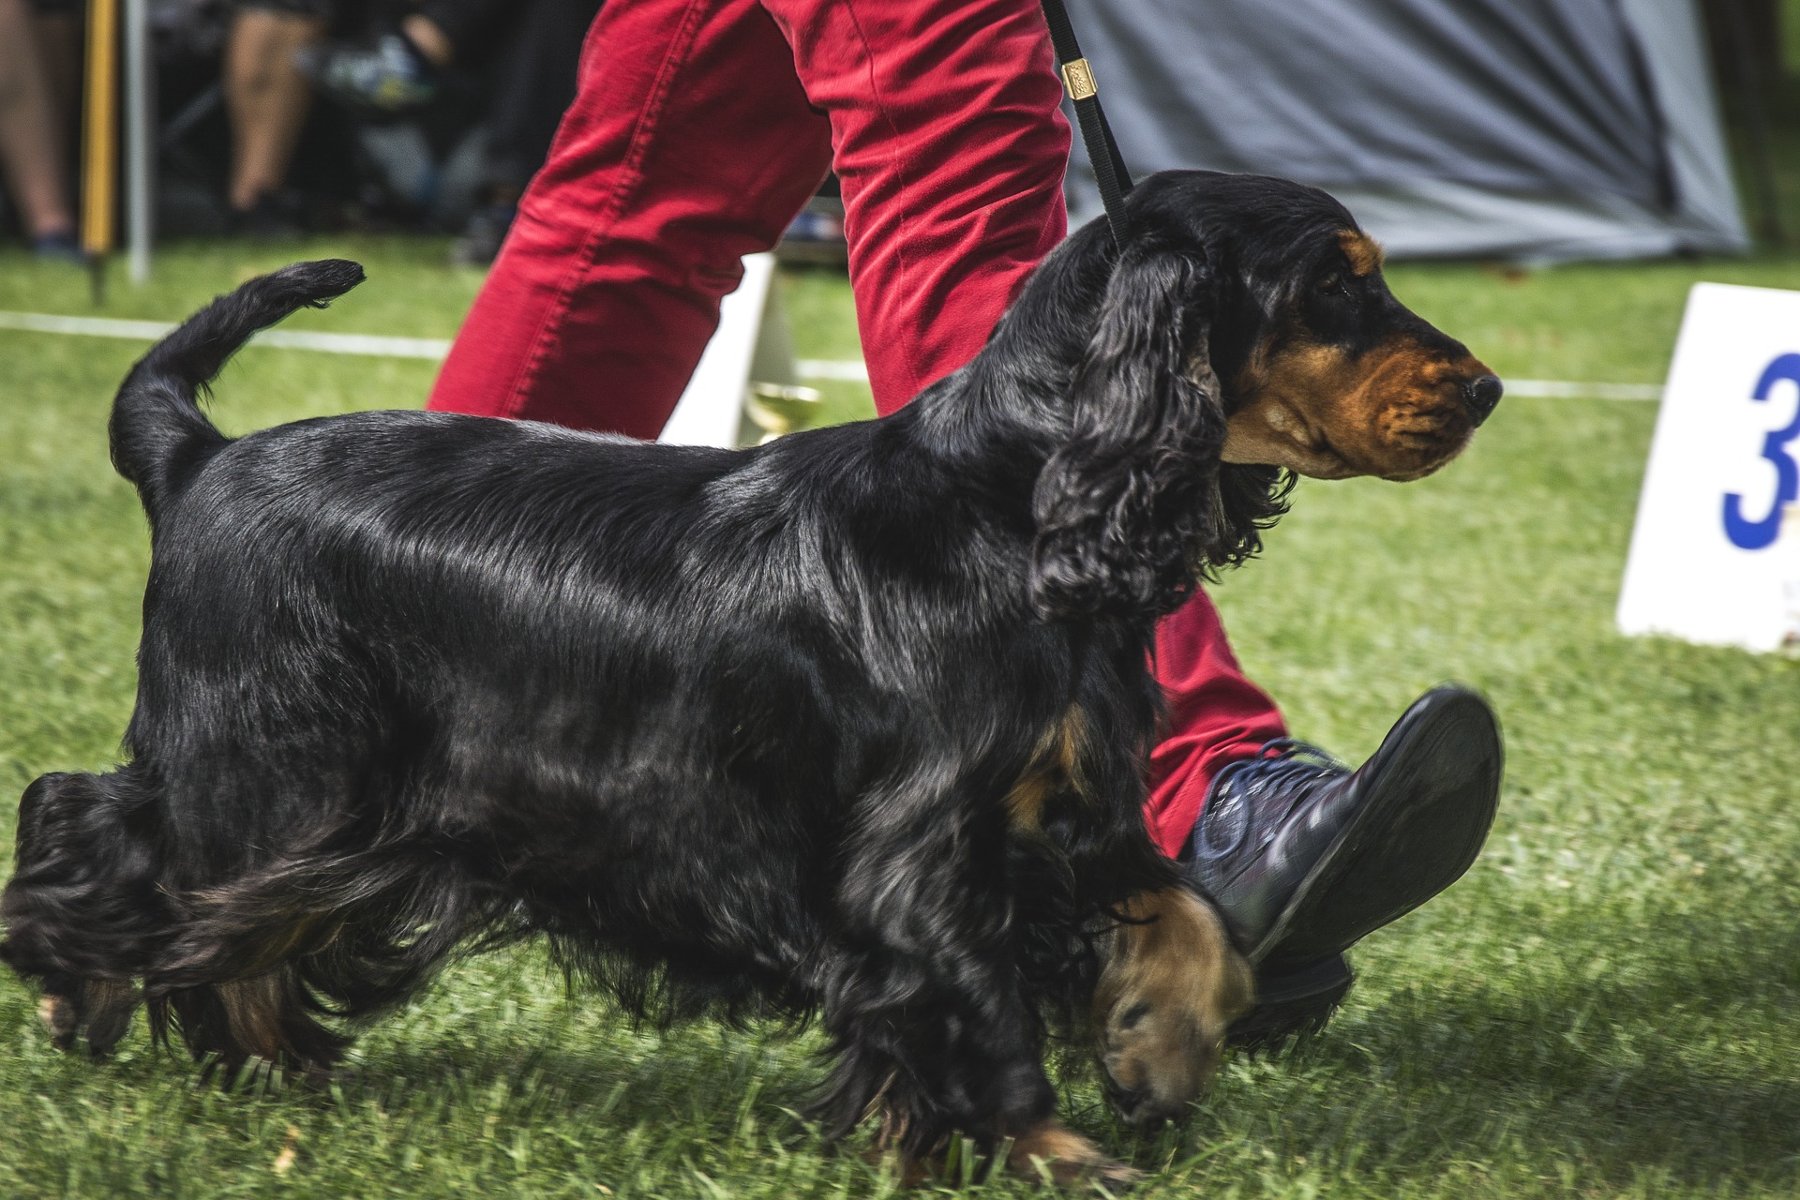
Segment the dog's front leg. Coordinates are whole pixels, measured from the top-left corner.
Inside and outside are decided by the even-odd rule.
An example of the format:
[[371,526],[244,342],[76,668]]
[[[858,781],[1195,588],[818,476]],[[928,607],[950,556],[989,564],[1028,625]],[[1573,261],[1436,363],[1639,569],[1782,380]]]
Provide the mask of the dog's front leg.
[[1233,944],[1220,914],[1207,898],[1187,885],[1178,868],[1155,849],[1143,825],[1143,768],[1128,739],[1082,738],[1070,776],[1082,795],[1072,810],[1087,827],[1084,836],[1071,838],[1071,867],[1086,908],[1106,908],[1124,919],[1105,938],[1103,969],[1092,998],[1091,1021],[1097,1054],[1110,1097],[1122,1116],[1143,1129],[1180,1117],[1205,1090],[1217,1068],[1228,1026],[1253,1003],[1254,976],[1249,963]]
[[[821,1111],[833,1133],[842,1133],[869,1114],[880,1114],[882,1147],[899,1151],[906,1173],[915,1174],[943,1154],[952,1133],[963,1133],[985,1150],[1008,1143],[1007,1166],[1033,1179],[1047,1175],[1065,1185],[1092,1178],[1120,1186],[1134,1174],[1106,1158],[1093,1143],[1061,1126],[1054,1118],[1055,1094],[1043,1067],[1044,1034],[1021,981],[1007,865],[1007,814],[1001,794],[940,762],[913,773],[908,781],[865,798],[838,897],[842,948],[824,988],[824,1018],[838,1060]],[[957,778],[955,786],[929,788],[932,779]]]

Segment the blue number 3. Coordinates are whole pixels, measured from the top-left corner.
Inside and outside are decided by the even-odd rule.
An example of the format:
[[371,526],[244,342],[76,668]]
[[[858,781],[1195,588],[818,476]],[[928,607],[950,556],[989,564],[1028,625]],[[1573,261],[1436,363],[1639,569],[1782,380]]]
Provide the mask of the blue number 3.
[[[1742,512],[1742,497],[1735,492],[1724,495],[1723,514],[1724,529],[1731,542],[1747,551],[1768,548],[1776,539],[1785,506],[1800,500],[1800,468],[1787,446],[1800,436],[1800,405],[1796,405],[1795,419],[1783,428],[1767,433],[1760,456],[1775,467],[1777,478],[1776,498],[1765,516],[1756,520],[1747,519]],[[1756,401],[1765,401],[1777,382],[1788,381],[1800,389],[1800,354],[1788,353],[1777,357],[1762,373],[1752,397]]]

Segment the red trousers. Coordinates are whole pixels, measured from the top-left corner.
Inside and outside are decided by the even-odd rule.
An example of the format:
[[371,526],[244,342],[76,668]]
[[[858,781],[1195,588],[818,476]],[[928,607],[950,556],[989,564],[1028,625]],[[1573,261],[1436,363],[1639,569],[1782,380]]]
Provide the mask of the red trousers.
[[[720,299],[739,283],[743,255],[770,248],[832,168],[842,184],[851,278],[876,407],[885,414],[973,357],[1027,273],[1067,233],[1062,183],[1070,143],[1047,34],[1036,0],[607,0],[586,39],[575,101],[433,389],[431,409],[531,419],[652,439],[660,432],[717,324]],[[1158,628],[1157,671],[1170,699],[1171,731],[1154,753],[1146,820],[1159,846],[1173,856],[1186,843],[1214,771],[1285,732],[1275,704],[1240,672],[1211,601],[1199,595]]]

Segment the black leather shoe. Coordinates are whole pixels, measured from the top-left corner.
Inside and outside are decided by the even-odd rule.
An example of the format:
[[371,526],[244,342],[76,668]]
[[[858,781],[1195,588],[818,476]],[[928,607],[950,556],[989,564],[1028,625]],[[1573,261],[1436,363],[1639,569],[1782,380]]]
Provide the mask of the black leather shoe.
[[1479,854],[1495,815],[1502,764],[1499,724],[1483,698],[1466,688],[1442,687],[1427,693],[1402,716],[1373,756],[1355,773],[1316,748],[1287,738],[1267,745],[1262,755],[1227,765],[1215,778],[1194,833],[1188,870],[1220,906],[1260,975],[1302,972],[1414,909],[1460,878]]
[[1256,999],[1255,1006],[1232,1023],[1226,1034],[1230,1046],[1253,1053],[1276,1050],[1293,1039],[1307,1036],[1326,1026],[1355,982],[1353,973],[1344,954],[1337,954],[1307,962],[1262,964],[1256,972]]

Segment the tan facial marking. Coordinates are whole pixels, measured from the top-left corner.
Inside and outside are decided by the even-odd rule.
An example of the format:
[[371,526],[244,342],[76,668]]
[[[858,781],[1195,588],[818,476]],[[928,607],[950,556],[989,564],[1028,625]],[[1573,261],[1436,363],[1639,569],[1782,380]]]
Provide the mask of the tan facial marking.
[[1297,345],[1271,356],[1260,356],[1248,363],[1235,382],[1234,392],[1249,399],[1228,417],[1226,442],[1221,455],[1225,461],[1274,465],[1317,478],[1342,478],[1358,473],[1322,428],[1345,397],[1361,392],[1363,383],[1353,359],[1335,346]]
[[1094,1010],[1100,1062],[1132,1123],[1149,1126],[1180,1115],[1186,1104],[1204,1091],[1220,1060],[1224,1036],[1231,1022],[1252,1005],[1255,984],[1251,966],[1231,944],[1221,919],[1208,903],[1185,889],[1175,888],[1135,895],[1123,912],[1134,921],[1115,930],[1108,960],[1095,995]]
[[1358,230],[1342,230],[1338,235],[1338,242],[1350,264],[1352,272],[1359,277],[1366,276],[1381,269],[1385,258],[1385,251],[1375,240]]
[[1390,479],[1414,479],[1434,471],[1462,451],[1475,427],[1460,394],[1461,382],[1489,372],[1475,359],[1446,360],[1405,337],[1354,355],[1342,347],[1296,339],[1276,353],[1256,356],[1237,376],[1232,389],[1240,402],[1228,419],[1223,461],[1281,466],[1309,477],[1331,479],[1371,474]]

